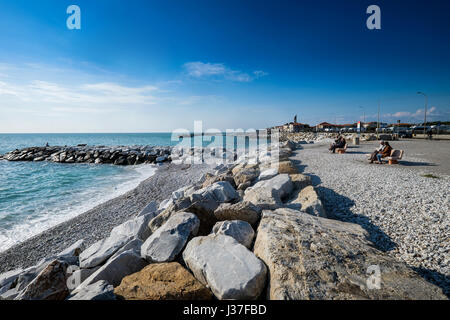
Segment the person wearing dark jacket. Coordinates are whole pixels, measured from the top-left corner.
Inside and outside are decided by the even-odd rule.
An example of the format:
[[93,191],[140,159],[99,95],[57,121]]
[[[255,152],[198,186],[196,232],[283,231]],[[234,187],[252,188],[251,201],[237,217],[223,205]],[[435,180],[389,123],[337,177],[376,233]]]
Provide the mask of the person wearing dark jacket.
[[346,141],[344,137],[343,136],[339,136],[335,141],[336,142],[332,144],[329,149],[331,151],[334,153],[337,148],[344,148],[346,143]]
[[378,164],[382,164],[382,158],[385,158],[390,156],[393,149],[388,142],[385,142],[385,146],[381,152],[379,152],[376,156],[378,160]]

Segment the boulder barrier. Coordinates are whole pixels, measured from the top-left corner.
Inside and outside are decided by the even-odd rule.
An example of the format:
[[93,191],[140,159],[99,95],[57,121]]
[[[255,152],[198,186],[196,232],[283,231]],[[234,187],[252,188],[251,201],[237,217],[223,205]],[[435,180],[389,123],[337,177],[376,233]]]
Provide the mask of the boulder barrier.
[[31,161],[35,162],[48,161],[58,163],[89,163],[102,164],[127,165],[136,165],[146,163],[158,163],[170,161],[171,157],[170,158],[172,147],[166,147],[138,146],[132,147],[118,146],[114,147],[96,146],[79,145],[70,147],[64,146],[31,147],[22,149],[17,149],[7,153],[2,156],[0,154],[0,159],[11,161]]

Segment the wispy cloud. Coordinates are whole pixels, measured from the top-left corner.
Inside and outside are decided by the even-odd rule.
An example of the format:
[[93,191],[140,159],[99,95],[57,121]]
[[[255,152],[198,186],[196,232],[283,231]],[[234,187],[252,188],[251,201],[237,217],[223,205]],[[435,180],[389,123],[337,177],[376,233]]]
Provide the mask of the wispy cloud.
[[[401,111],[393,113],[387,113],[382,116],[388,119],[393,120],[404,118],[403,119],[417,120],[419,121],[424,119],[425,114],[425,110],[423,109],[417,109],[415,112]],[[449,116],[450,112],[448,111],[440,111],[434,106],[433,106],[428,109],[427,110],[427,118],[431,119],[431,118],[435,117],[437,118],[445,116]]]
[[206,63],[198,61],[196,62],[191,62],[185,63],[183,67],[188,75],[195,78],[204,78],[223,79],[240,82],[250,82],[254,80],[268,75],[269,74],[261,70],[257,70],[250,73],[244,72],[239,70],[235,70],[228,67],[222,63]]
[[184,67],[190,76],[197,77],[201,77],[215,75],[223,75],[227,72],[227,68],[223,64],[219,63],[213,63],[193,62],[189,62],[184,64]]
[[[73,124],[89,115],[89,121],[96,119],[102,123],[106,118],[111,119],[111,125],[120,120],[126,120],[141,114],[140,122],[144,123],[144,119],[167,118],[173,118],[174,113],[192,113],[192,108],[203,108],[223,103],[223,97],[214,95],[198,95],[183,91],[184,81],[177,79],[158,82],[154,84],[138,82],[134,79],[127,79],[123,76],[112,77],[108,76],[113,81],[103,81],[105,77],[101,74],[90,74],[80,73],[71,69],[58,69],[50,66],[47,72],[44,66],[29,64],[19,66],[0,63],[0,83],[0,130],[13,132],[31,130],[25,123],[12,122],[8,122],[4,119],[15,117],[20,117],[29,120],[39,118],[39,125],[45,127],[33,130],[46,130],[51,119],[57,118],[60,124],[69,127]],[[107,124],[101,124],[102,129]],[[94,129],[83,129],[88,131]]]
[[260,78],[268,75],[268,73],[261,70],[255,70],[257,71],[253,71],[253,72],[255,78]]
[[116,110],[98,108],[76,107],[54,107],[49,110],[52,112],[60,113],[64,114],[71,113],[77,113],[96,114],[106,114]]
[[157,99],[153,94],[159,89],[153,86],[133,87],[129,87],[114,83],[102,83],[84,84],[71,86],[50,82],[38,80],[34,80],[24,85],[18,85],[1,81],[0,84],[0,96],[7,98],[14,98],[23,102],[27,102],[59,104],[77,104],[81,106],[89,106],[94,104],[115,105],[121,104],[125,105],[136,104],[155,104]]

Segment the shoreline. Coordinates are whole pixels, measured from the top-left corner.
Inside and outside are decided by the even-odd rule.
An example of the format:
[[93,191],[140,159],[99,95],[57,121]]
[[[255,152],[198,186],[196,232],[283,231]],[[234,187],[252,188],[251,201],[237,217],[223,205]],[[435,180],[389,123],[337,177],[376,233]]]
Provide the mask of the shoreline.
[[[29,219],[26,224],[17,224],[7,233],[1,235],[0,238],[5,241],[0,245],[0,254],[5,251],[54,227],[60,224],[68,221],[108,201],[123,195],[128,192],[134,189],[142,182],[154,175],[159,167],[153,164],[149,165],[142,164],[137,166],[127,167],[128,173],[115,173],[106,178],[115,179],[118,177],[126,177],[127,180],[111,183],[111,180],[100,189],[92,189],[93,185],[89,186],[85,189],[81,190],[77,197],[71,197],[76,199],[77,203],[71,203],[58,205],[58,209],[52,208],[52,213],[50,213],[45,223],[40,223],[39,217]],[[91,170],[86,167],[95,165],[91,164],[76,164],[74,165],[84,166],[84,170]],[[7,160],[0,160],[0,168],[3,162],[7,162]],[[66,167],[69,164],[59,164]],[[10,237],[14,234],[14,239]],[[126,176],[133,175],[129,177]]]
[[137,187],[119,196],[98,205],[91,209],[19,243],[0,253],[0,273],[19,268],[25,268],[33,265],[44,259],[56,254],[80,239],[84,239],[86,247],[107,236],[114,227],[126,221],[138,213],[151,201],[161,201],[169,197],[172,192],[184,186],[195,182],[211,169],[206,165],[185,165],[165,164],[160,166],[153,175],[139,183]]

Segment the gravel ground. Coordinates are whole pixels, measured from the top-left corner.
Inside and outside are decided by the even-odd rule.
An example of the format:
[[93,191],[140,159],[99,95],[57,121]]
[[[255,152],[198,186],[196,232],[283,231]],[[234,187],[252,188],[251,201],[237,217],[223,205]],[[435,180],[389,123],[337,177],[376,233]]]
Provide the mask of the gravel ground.
[[0,273],[21,267],[25,268],[36,264],[42,259],[58,253],[80,239],[84,239],[87,246],[107,236],[114,227],[124,222],[139,212],[151,201],[161,201],[169,197],[172,192],[184,186],[197,182],[210,168],[205,165],[192,165],[194,166],[169,164],[161,166],[155,174],[141,183],[138,187],[118,197],[104,203],[74,218],[56,226],[28,240],[0,253]]
[[[405,164],[393,165],[368,164],[366,153],[370,153],[378,143],[372,142],[349,148],[347,153],[342,155],[329,153],[326,144],[305,145],[302,150],[298,150],[292,158],[305,173],[311,176],[326,209],[331,218],[359,224],[368,232],[376,247],[404,261],[428,280],[440,286],[449,297],[450,291],[450,227],[449,223],[450,203],[450,176],[441,168],[437,179],[422,176],[431,171],[427,165],[412,165],[416,163],[424,163],[427,157],[424,151],[420,157],[408,156],[408,150],[404,159]],[[434,156],[434,160],[440,159],[445,168],[449,161],[448,153],[450,142],[438,146],[444,150],[434,149],[436,153],[440,152],[445,156],[438,157]],[[439,167],[440,163],[433,161],[434,167]],[[391,145],[398,147],[398,143],[394,141]]]

